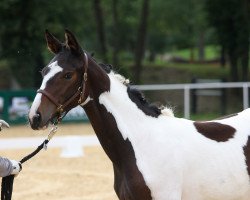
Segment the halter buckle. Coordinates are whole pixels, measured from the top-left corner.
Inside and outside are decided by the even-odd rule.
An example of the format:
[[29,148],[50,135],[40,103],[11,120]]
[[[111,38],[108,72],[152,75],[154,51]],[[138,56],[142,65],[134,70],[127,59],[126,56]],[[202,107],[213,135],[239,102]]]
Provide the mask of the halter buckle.
[[57,112],[61,113],[59,114],[63,113],[63,105],[59,105],[57,109]]
[[87,73],[85,72],[83,76],[84,81],[86,82],[87,80]]
[[82,93],[81,91],[80,96],[78,102],[78,104],[81,104],[82,102]]

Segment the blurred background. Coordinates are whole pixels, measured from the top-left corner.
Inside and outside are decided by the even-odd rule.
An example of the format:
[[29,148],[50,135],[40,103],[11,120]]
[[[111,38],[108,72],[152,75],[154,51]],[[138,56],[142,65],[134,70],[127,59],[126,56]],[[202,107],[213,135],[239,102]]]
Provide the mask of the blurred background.
[[[95,54],[95,58],[100,62],[113,64],[114,70],[130,79],[133,84],[167,84],[203,82],[249,82],[249,49],[250,27],[250,0],[132,0],[128,1],[122,0],[76,0],[72,1],[64,0],[54,0],[50,1],[38,0],[1,0],[0,7],[0,113],[0,117],[18,124],[28,121],[25,117],[35,94],[35,90],[40,87],[41,81],[40,71],[53,56],[47,49],[44,37],[44,30],[47,29],[60,39],[64,41],[64,29],[67,28],[74,32],[84,49]],[[192,119],[207,119],[242,110],[242,88],[234,89],[217,89],[202,91],[190,90],[190,107]],[[145,91],[145,95],[150,102],[158,101],[165,105],[173,107],[177,116],[183,116],[183,90],[166,90],[164,91]],[[72,115],[76,120],[84,115],[78,108]]]

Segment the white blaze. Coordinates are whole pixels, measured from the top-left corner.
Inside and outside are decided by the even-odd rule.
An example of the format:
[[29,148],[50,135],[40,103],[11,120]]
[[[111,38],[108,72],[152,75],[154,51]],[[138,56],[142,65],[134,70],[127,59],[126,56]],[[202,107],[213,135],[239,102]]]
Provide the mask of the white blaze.
[[[41,85],[40,89],[45,89],[48,81],[55,76],[55,75],[63,70],[63,68],[58,65],[57,61],[56,61],[52,63],[47,67],[50,68],[50,71],[45,75]],[[29,114],[29,118],[31,121],[32,122],[33,117],[36,113],[39,106],[41,102],[42,93],[38,93],[35,98],[31,107]]]

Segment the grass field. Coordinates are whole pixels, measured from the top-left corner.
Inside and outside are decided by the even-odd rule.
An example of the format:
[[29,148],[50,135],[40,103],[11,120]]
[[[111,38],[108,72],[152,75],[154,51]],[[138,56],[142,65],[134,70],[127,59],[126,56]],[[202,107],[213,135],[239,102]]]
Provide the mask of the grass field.
[[[220,50],[219,46],[209,45],[207,45],[204,50],[205,56],[205,60],[210,60],[218,58],[220,55]],[[190,49],[183,49],[181,50],[177,50],[172,52],[172,54],[173,56],[177,56],[188,60],[190,57]],[[194,48],[194,59],[197,60],[198,58],[198,49],[196,48]]]

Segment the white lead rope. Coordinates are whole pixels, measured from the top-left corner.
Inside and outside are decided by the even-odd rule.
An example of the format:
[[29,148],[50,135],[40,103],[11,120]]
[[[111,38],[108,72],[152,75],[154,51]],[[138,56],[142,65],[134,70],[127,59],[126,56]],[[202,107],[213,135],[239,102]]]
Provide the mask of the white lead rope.
[[[47,140],[50,141],[56,133],[58,129],[58,126],[54,124],[53,125],[53,126],[50,131],[47,137]],[[43,149],[46,150],[47,150],[48,143],[44,143]]]

